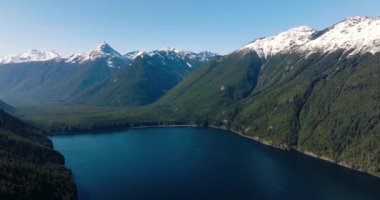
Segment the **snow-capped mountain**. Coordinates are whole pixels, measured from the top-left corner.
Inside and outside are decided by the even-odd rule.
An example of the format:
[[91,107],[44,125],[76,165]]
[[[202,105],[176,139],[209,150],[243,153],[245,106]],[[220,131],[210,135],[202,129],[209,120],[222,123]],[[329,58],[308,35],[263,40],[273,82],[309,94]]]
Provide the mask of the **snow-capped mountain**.
[[267,58],[268,57],[276,54],[280,52],[288,52],[298,48],[303,45],[310,41],[312,36],[316,31],[310,27],[304,26],[300,26],[278,34],[276,35],[258,39],[253,41],[253,42],[246,45],[241,48],[243,50],[254,50],[261,57]]
[[52,51],[49,52],[41,51],[33,49],[16,55],[10,55],[0,58],[0,64],[17,63],[31,62],[42,61],[46,61],[50,60],[59,59],[60,57],[58,54]]
[[90,61],[94,61],[101,58],[106,59],[108,66],[112,68],[117,68],[121,67],[126,64],[127,60],[125,57],[123,57],[120,53],[115,50],[107,43],[103,41],[97,45],[95,49],[93,49],[88,52],[80,54],[76,54],[72,55],[67,58],[66,57],[66,62],[73,63],[79,63],[81,64]]
[[200,59],[202,61],[207,61],[216,57],[217,56],[219,55],[215,53],[210,51],[201,51],[203,52],[199,52],[197,55]]
[[158,53],[161,54],[174,55],[177,57],[184,59],[195,59],[203,61],[211,60],[210,59],[215,57],[218,54],[211,52],[207,51],[199,52],[201,53],[196,53],[189,51],[183,50],[176,48],[168,47],[167,47],[160,49],[161,50],[151,52],[150,54],[154,54]]
[[137,51],[133,51],[128,53],[123,56],[127,58],[128,59],[133,60],[138,57],[141,56],[151,56],[149,57],[158,56],[162,58],[176,60],[174,59],[191,60],[203,61],[201,62],[207,61],[217,56],[218,56],[218,54],[208,51],[204,51],[197,53],[195,53],[190,51],[182,50],[177,48],[167,47],[166,47],[159,50],[154,50],[149,52]]
[[107,62],[108,67],[113,68],[120,68],[129,64],[138,57],[143,56],[158,56],[163,59],[176,60],[182,60],[187,62],[190,68],[193,64],[197,65],[202,62],[207,61],[218,55],[211,52],[206,51],[198,53],[176,49],[177,48],[164,48],[159,50],[155,50],[150,52],[136,51],[129,52],[123,55],[122,55],[111,47],[108,43],[102,41],[93,49],[87,52],[79,54],[73,54],[67,57],[60,57],[57,53],[53,52],[45,52],[37,50],[32,50],[15,55],[5,56],[0,59],[0,64],[17,63],[24,63],[36,61],[46,61],[50,60],[63,61],[67,63],[82,64],[87,62],[91,62],[103,59]]
[[351,54],[362,53],[368,52],[373,54],[380,51],[380,17],[351,17],[330,27],[317,34],[315,38],[314,36],[311,41],[301,48],[301,50],[314,52],[322,50],[324,52],[331,52],[337,49],[352,50]]
[[189,51],[180,50],[176,48],[171,48],[169,47],[158,50],[150,51],[152,52],[135,51],[129,52],[123,55],[122,55],[111,47],[110,45],[103,41],[98,44],[96,48],[86,53],[80,54],[75,54],[70,56],[66,58],[66,62],[75,63],[83,63],[96,60],[100,58],[105,58],[110,68],[118,68],[131,62],[135,59],[141,56],[158,56],[163,59],[169,59],[174,60],[176,59],[185,60],[189,62],[205,62],[218,55],[211,52],[206,51],[198,53],[194,53]]
[[215,57],[219,55],[213,52],[205,51],[198,53],[196,53],[189,51],[178,49],[176,48],[166,47],[159,50],[155,50],[148,53],[143,54],[141,55],[146,55],[152,57],[157,56],[163,59],[163,60],[167,59],[172,61],[179,60],[185,61],[188,66],[188,67],[192,67],[195,65],[199,65],[199,63],[202,63],[214,58]]
[[293,52],[309,54],[317,52],[327,53],[339,50],[345,50],[351,55],[359,53],[371,53],[373,54],[380,51],[380,17],[350,17],[321,31],[317,31],[312,28],[306,26],[302,26],[285,31],[273,36],[266,37],[258,39],[244,46],[240,50],[251,50],[256,51],[259,56],[265,58],[280,53],[286,53]]
[[130,60],[133,60],[137,57],[144,54],[146,52],[140,51],[131,51],[133,52],[129,52],[124,55],[124,57]]
[[[128,66],[121,69],[117,73],[110,77],[110,80],[103,84],[101,89],[96,93],[86,94],[85,97],[79,97],[86,102],[93,103],[96,105],[130,105],[145,105],[153,102],[165,94],[198,67],[210,59],[217,55],[209,52],[195,53],[174,48],[164,48],[162,49],[149,52],[134,51],[123,56],[133,60]],[[91,97],[87,100],[86,98]]]
[[[170,48],[149,52],[135,51],[122,55],[105,42],[101,42],[93,49],[87,52],[80,54],[75,54],[68,57],[60,57],[55,54],[49,57],[42,53],[31,52],[27,55],[17,56],[23,58],[23,63],[17,64],[17,68],[13,63],[22,59],[6,59],[9,64],[0,64],[0,94],[3,99],[21,102],[26,102],[59,103],[63,102],[70,103],[84,103],[98,105],[108,105],[114,103],[114,105],[139,105],[151,102],[162,96],[167,91],[173,87],[199,66],[217,54],[208,52],[196,53]],[[32,60],[41,62],[28,62]]]

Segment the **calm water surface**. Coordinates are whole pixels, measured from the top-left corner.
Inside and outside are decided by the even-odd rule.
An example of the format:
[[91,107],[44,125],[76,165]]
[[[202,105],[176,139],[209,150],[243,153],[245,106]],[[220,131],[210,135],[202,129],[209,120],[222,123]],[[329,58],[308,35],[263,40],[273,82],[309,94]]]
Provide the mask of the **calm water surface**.
[[80,200],[93,199],[232,199],[370,199],[380,199],[380,179],[344,168],[327,162],[308,157],[294,151],[283,151],[266,146],[227,131],[211,129],[191,128],[150,128],[104,133],[58,136],[51,137],[56,148],[65,156],[67,166],[73,171],[78,190]]

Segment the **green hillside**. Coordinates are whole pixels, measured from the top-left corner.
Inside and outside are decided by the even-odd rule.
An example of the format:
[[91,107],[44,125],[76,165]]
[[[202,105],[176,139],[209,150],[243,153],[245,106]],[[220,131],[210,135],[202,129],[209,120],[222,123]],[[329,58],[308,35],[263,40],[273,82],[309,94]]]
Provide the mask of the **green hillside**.
[[52,144],[50,140],[36,129],[14,118],[1,110],[0,111],[0,199],[76,199],[76,191],[71,172],[64,166],[64,159],[61,154],[53,150]]
[[54,104],[68,102],[74,97],[82,93],[95,87],[110,76],[114,69],[109,68],[104,60],[96,60],[98,61],[88,62],[81,65],[70,63],[52,61],[23,63],[8,64],[1,66],[0,72],[0,85],[1,97],[9,102],[21,104]]
[[[109,56],[97,57],[84,61],[58,60],[54,60],[39,62],[30,62],[1,64],[0,71],[0,97],[8,102],[22,106],[27,105],[38,105],[42,106],[51,105],[65,105],[104,106],[114,106],[112,107],[145,105],[154,102],[181,81],[191,72],[203,63],[213,58],[218,55],[209,52],[193,53],[172,49],[168,50],[153,51],[149,53],[145,53],[130,60],[122,62],[117,60],[112,60]],[[104,51],[112,47],[106,45]],[[115,65],[120,67],[112,67]],[[113,65],[110,65],[111,60]]]
[[210,125],[230,128],[241,132],[246,135],[268,141],[274,145],[288,148],[292,147],[311,152],[371,173],[379,175],[380,171],[379,115],[380,111],[379,66],[380,54],[373,55],[369,54],[346,57],[341,51],[326,55],[315,54],[306,58],[301,55],[277,55],[261,63],[254,54],[241,52],[232,54],[212,64],[204,66],[193,74],[155,104],[155,108],[163,109],[163,113],[167,112],[172,113],[172,119],[180,121],[186,119],[196,122],[204,121]]
[[105,106],[128,106],[145,105],[154,102],[181,81],[194,69],[198,67],[200,63],[192,63],[194,64],[193,68],[190,68],[185,60],[181,59],[172,59],[161,56],[161,53],[153,56],[144,56],[136,58],[129,66],[122,69],[118,72],[113,74],[108,80],[97,87],[78,97],[80,99],[87,99],[86,104],[90,105]]

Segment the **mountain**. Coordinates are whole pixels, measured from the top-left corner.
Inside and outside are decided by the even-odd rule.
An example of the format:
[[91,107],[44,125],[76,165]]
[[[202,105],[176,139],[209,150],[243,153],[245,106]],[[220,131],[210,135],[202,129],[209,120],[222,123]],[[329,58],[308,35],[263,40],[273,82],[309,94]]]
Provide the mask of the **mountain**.
[[40,103],[44,104],[61,103],[65,102],[77,94],[87,90],[102,81],[106,80],[113,72],[113,68],[108,67],[107,61],[102,59],[83,63],[68,63],[62,60],[58,61],[54,60],[39,62],[15,63],[4,64],[0,66],[0,96],[8,102],[12,102],[14,104],[31,104]]
[[78,63],[83,64],[83,63],[95,61],[99,59],[104,59],[107,63],[108,67],[113,68],[119,68],[124,66],[128,64],[131,60],[123,56],[118,52],[112,48],[109,44],[104,41],[103,41],[98,44],[96,48],[86,53],[80,54],[74,54],[70,56],[66,59],[66,62],[71,63]]
[[146,52],[140,51],[131,51],[133,52],[129,52],[124,55],[125,58],[129,60],[133,60],[139,56],[145,53]]
[[305,26],[294,28],[276,35],[255,40],[244,46],[239,50],[251,50],[256,52],[261,57],[266,58],[281,53],[298,53],[308,55],[315,53],[331,53],[338,50],[343,50],[351,55],[367,53],[371,53],[373,54],[380,51],[380,42],[379,38],[380,24],[380,17],[363,17],[358,16],[354,17],[350,17],[345,20],[327,28],[321,31],[317,31],[312,28]]
[[380,54],[380,17],[350,17],[321,31],[303,26],[291,29],[273,36],[257,39],[232,53],[209,62],[197,69],[154,104],[125,114],[128,120],[144,119],[149,124],[160,122],[182,124],[192,123],[227,128],[240,132],[245,135],[282,148],[292,148],[319,156],[347,166],[373,174],[380,175],[380,86],[379,72]]
[[19,120],[0,110],[0,187],[0,199],[76,199],[76,191],[71,171],[64,167],[64,158],[61,154],[54,150],[51,141],[37,129]]
[[79,97],[79,98],[90,104],[95,105],[120,106],[126,105],[130,106],[145,105],[154,102],[181,81],[195,69],[203,63],[213,58],[217,55],[210,52],[193,53],[193,52],[179,50],[174,48],[164,48],[166,49],[152,51],[147,53],[143,52],[133,52],[129,54],[133,60],[129,65],[129,66],[122,69],[117,73],[111,75],[110,79],[103,83],[98,87]]
[[[74,54],[66,58],[56,56],[52,59],[48,59],[43,56],[30,59],[24,59],[23,62],[7,62],[0,65],[0,97],[10,102],[18,104],[76,104],[107,105],[138,105],[151,102],[158,98],[177,83],[183,79],[188,73],[201,64],[212,58],[215,54],[208,52],[203,52],[198,54],[190,52],[177,50],[163,50],[148,52],[132,52],[122,55],[115,50],[107,43],[101,42],[93,49],[85,53],[79,54]],[[158,79],[166,80],[157,85],[154,85]],[[134,62],[136,59],[143,60],[143,62]],[[32,56],[23,56],[26,58],[32,58]],[[121,101],[116,99],[124,99]]]
[[[226,56],[217,56],[198,66],[191,59],[197,60],[208,53],[198,55],[169,48],[151,52],[134,52],[123,56],[129,59],[134,58],[127,66],[120,68],[97,86],[87,90],[89,99],[81,98],[93,104],[126,105],[140,105],[152,103],[146,106],[123,109],[113,115],[108,113],[92,115],[80,122],[79,128],[98,128],[164,124],[192,124],[230,129],[257,140],[286,149],[294,149],[359,170],[380,176],[380,88],[379,70],[380,56],[380,17],[351,17],[320,31],[304,26],[298,27],[270,36],[257,39]],[[76,128],[69,123],[69,129]]]
[[0,58],[0,64],[16,63],[35,62],[46,61],[50,60],[59,59],[60,57],[57,53],[53,52],[48,52],[36,50],[34,49],[35,50],[31,50],[15,55],[10,55]]

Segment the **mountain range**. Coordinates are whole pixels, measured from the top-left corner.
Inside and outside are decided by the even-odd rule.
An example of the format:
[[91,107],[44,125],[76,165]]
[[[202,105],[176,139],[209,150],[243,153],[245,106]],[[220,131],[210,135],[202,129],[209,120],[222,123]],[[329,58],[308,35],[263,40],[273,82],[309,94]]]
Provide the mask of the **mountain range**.
[[[169,125],[173,124],[206,126],[232,130],[246,136],[283,149],[293,149],[355,169],[379,176],[380,172],[380,52],[380,17],[351,17],[320,31],[304,26],[293,28],[275,35],[256,39],[228,55],[220,56],[209,52],[195,53],[169,48],[148,52],[135,51],[122,55],[103,42],[89,52],[62,58],[54,53],[33,51],[15,56],[8,56],[0,60],[0,97],[10,103],[39,103],[99,105],[106,106],[120,106],[120,111],[92,114],[73,120],[66,117],[61,126],[51,131],[81,130],[143,126],[144,125]],[[71,175],[63,166],[62,157],[51,149],[51,144],[37,130],[4,112],[0,112],[0,116],[6,121],[0,129],[1,142],[16,139],[21,145],[0,146],[7,152],[2,163],[3,166],[13,165],[8,169],[35,169],[29,166],[54,166],[53,170],[63,170],[58,174],[65,174],[57,178],[62,182],[69,182]],[[64,190],[50,190],[48,194],[57,193],[61,195],[73,190],[69,187]],[[10,162],[16,152],[19,160]],[[40,159],[41,152],[50,154]],[[39,171],[33,171],[40,175],[47,175]],[[8,177],[11,184],[19,179],[12,180]],[[30,156],[29,152],[37,152]]]
[[[87,125],[80,128],[128,127],[138,125],[177,124],[191,124],[229,129],[271,145],[286,149],[293,149],[376,175],[380,175],[380,87],[379,71],[380,55],[380,17],[351,17],[320,31],[303,26],[291,29],[272,36],[257,39],[226,56],[219,56],[203,64],[191,73],[182,81],[155,102],[147,106],[132,108],[112,114],[108,113],[83,119]],[[72,129],[75,123],[69,125]]]
[[80,54],[74,54],[66,58],[61,57],[53,52],[44,52],[33,50],[16,55],[0,58],[0,97],[5,100],[21,104],[79,104],[109,106],[120,106],[143,105],[154,101],[164,94],[200,65],[216,56],[216,53],[206,52],[195,53],[171,48],[167,48],[150,52],[132,52],[122,55],[105,42],[101,42],[93,49],[88,52]]
[[240,50],[248,50],[255,51],[260,57],[265,58],[281,53],[299,53],[307,56],[314,53],[331,53],[338,50],[343,50],[350,55],[369,53],[375,54],[380,51],[380,43],[378,34],[380,30],[379,25],[379,17],[363,17],[358,16],[354,17],[350,17],[345,20],[320,31],[314,29],[306,26],[300,26],[278,34],[274,36],[266,37],[258,39],[242,47]]

